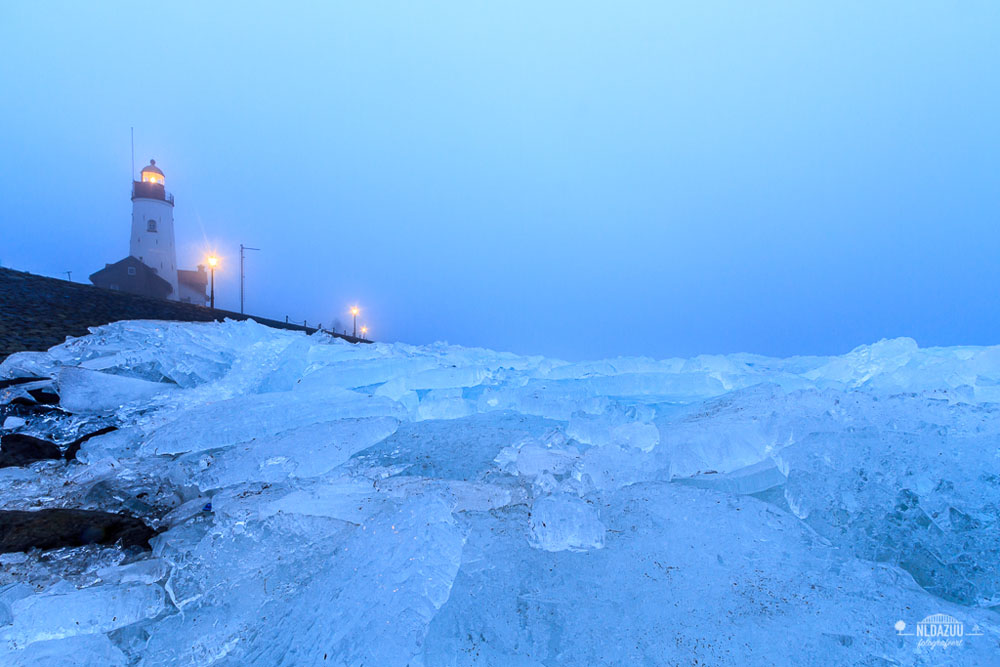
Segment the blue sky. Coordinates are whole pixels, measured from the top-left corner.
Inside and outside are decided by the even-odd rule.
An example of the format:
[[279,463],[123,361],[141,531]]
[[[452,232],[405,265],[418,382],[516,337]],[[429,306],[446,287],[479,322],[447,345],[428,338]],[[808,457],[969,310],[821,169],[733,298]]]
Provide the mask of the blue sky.
[[218,305],[238,308],[238,244],[261,247],[248,264],[248,312],[329,324],[357,301],[376,338],[421,343],[439,340],[575,359],[629,354],[660,357],[708,352],[837,353],[886,337],[913,336],[922,345],[997,343],[1000,270],[1000,5],[994,2],[382,3],[25,2],[0,4],[0,261],[5,266],[53,275],[72,269],[74,281],[128,254],[130,127],[134,125],[137,168],[154,156],[175,196],[179,263],[192,268],[211,247],[226,259],[217,279]]

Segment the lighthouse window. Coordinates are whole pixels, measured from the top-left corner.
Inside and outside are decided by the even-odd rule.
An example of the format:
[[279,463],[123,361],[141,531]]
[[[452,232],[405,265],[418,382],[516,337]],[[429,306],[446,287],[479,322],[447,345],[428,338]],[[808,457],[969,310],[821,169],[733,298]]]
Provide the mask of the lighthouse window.
[[132,266],[128,267],[127,266],[127,271],[128,275],[132,276],[136,275],[136,268]]
[[157,232],[157,223],[156,221],[152,219],[148,221],[147,226],[147,231],[150,232]]

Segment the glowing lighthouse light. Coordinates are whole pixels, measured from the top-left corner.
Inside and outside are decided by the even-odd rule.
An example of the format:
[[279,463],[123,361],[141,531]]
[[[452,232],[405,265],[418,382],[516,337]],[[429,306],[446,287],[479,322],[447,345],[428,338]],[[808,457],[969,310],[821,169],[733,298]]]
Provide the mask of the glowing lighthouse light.
[[150,164],[143,168],[141,172],[141,182],[146,183],[164,185],[164,177],[163,173],[155,164],[155,160],[150,160]]

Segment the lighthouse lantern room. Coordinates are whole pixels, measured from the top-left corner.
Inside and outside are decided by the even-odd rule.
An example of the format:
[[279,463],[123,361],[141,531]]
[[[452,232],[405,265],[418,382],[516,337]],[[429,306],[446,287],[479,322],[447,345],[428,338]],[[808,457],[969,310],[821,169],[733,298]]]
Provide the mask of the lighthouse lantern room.
[[155,160],[151,159],[150,164],[141,171],[141,182],[146,183],[158,184],[164,185],[163,173],[155,164]]

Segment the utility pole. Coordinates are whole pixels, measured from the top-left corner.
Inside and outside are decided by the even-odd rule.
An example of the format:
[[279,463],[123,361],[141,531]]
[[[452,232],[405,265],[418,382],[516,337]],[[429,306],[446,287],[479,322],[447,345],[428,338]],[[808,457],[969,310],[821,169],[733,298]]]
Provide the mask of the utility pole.
[[65,272],[67,275],[67,280],[71,282],[72,281],[71,276],[72,271],[65,271]]
[[244,259],[245,255],[245,251],[250,250],[255,251],[259,251],[259,248],[246,247],[241,242],[240,247],[240,313],[244,314],[244,302],[245,280]]

